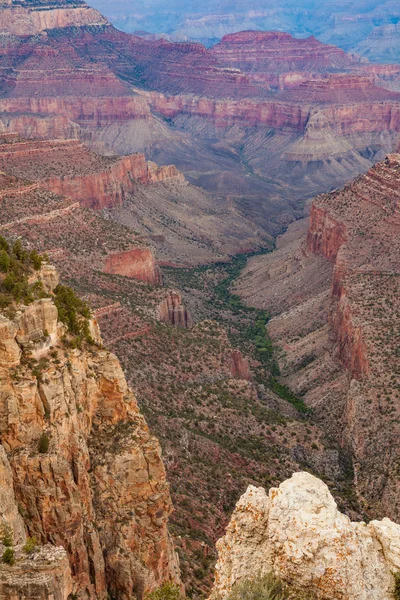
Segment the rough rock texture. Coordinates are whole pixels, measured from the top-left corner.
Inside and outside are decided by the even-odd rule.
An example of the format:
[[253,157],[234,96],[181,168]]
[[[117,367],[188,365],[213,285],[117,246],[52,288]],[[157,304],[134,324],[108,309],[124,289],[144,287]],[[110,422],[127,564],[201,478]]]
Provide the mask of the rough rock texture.
[[0,4],[0,29],[9,31],[14,34],[23,35],[34,35],[48,29],[52,29],[71,26],[96,25],[103,25],[107,24],[107,20],[95,10],[87,6],[86,3],[79,0],[73,2],[60,0],[54,0],[44,1],[39,0],[32,2],[25,0],[18,1],[10,0],[3,0]]
[[185,177],[172,165],[160,167],[152,162],[147,162],[143,154],[135,154],[120,158],[116,156],[104,157],[94,153],[78,141],[64,140],[41,141],[11,140],[4,135],[3,139],[10,143],[0,144],[0,168],[14,175],[28,177],[35,181],[41,181],[42,186],[58,194],[78,200],[82,206],[97,209],[122,205],[127,194],[133,194],[138,184],[146,185],[172,181],[178,183],[184,183]]
[[153,252],[147,248],[136,248],[119,254],[115,253],[108,256],[102,271],[106,273],[122,275],[127,277],[131,277],[140,281],[144,281],[154,285],[158,285],[162,283],[162,276],[159,268],[156,264]]
[[400,259],[399,244],[399,210],[400,154],[393,154],[341,190],[317,197],[312,206],[308,232],[289,230],[278,243],[278,250],[269,256],[252,259],[238,282],[236,291],[251,303],[271,310],[276,315],[268,325],[270,335],[282,349],[280,363],[285,382],[311,405],[325,430],[335,436],[343,447],[348,448],[353,459],[356,488],[369,514],[376,515],[383,511],[392,518],[399,519],[397,464],[399,457],[396,441],[398,434],[398,395],[399,366],[398,355],[400,313],[399,298]]
[[326,484],[309,473],[299,472],[276,488],[270,488],[268,496],[263,488],[250,487],[237,504],[225,536],[217,544],[219,557],[216,568],[216,578],[213,596],[225,597],[234,583],[242,579],[253,578],[260,573],[274,572],[293,587],[313,593],[317,598],[333,600],[390,600],[394,587],[394,574],[400,571],[400,548],[399,544],[400,526],[386,518],[381,521],[372,521],[368,524],[351,522],[349,518],[339,512]]
[[133,193],[137,182],[146,185],[169,181],[183,183],[186,179],[173,165],[159,167],[154,162],[146,162],[144,154],[137,154],[122,158],[111,166],[109,170],[76,177],[70,180],[63,178],[53,179],[43,182],[43,186],[58,194],[68,196],[78,200],[84,206],[95,209],[122,206],[127,193]]
[[[67,567],[64,550],[43,567],[40,556],[27,566],[17,553],[16,566],[0,568],[0,597],[15,598],[23,597],[28,575],[37,582],[35,599],[65,600],[72,590],[80,598],[105,599],[108,593],[125,600],[139,598],[165,580],[179,581],[179,567],[169,536],[167,524],[171,503],[158,441],[152,437],[128,386],[117,358],[108,352],[95,347],[72,350],[56,330],[65,332],[65,326],[57,322],[57,309],[50,298],[36,301],[15,314],[3,329],[9,347],[12,335],[22,357],[12,366],[4,360],[0,368],[0,424],[2,468],[0,482],[14,487],[15,501],[1,485],[0,494],[3,498],[1,518],[14,530],[15,543],[21,540],[23,528],[19,514],[23,516],[26,531],[42,545],[49,543],[63,546],[68,556],[71,572]],[[44,434],[49,438],[49,451],[42,453],[38,451],[39,438]],[[40,361],[34,370],[35,349],[40,342]],[[97,324],[92,324],[95,337],[99,340]]]
[[168,290],[166,297],[162,300],[157,309],[157,316],[161,321],[182,327],[188,327],[192,324],[190,315],[183,303],[181,294],[175,290]]

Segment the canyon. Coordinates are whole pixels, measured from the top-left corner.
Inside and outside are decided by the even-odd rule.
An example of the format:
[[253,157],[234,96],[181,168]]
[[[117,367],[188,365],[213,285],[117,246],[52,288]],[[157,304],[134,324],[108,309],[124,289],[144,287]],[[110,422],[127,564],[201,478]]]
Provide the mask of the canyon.
[[[87,207],[86,190],[75,197],[60,196],[47,187],[56,172],[65,183],[90,178],[108,181],[100,174],[114,172],[121,158],[114,156],[101,156],[86,148],[78,141],[52,141],[24,140],[16,134],[3,136],[0,146],[1,175],[0,180],[1,199],[0,234],[10,239],[22,238],[25,244],[47,254],[59,271],[63,282],[74,288],[90,305],[101,328],[104,346],[120,357],[128,382],[135,391],[140,408],[162,445],[165,465],[175,509],[170,518],[170,530],[179,556],[182,579],[188,592],[199,598],[210,590],[215,553],[215,540],[223,533],[236,499],[248,484],[261,485],[267,481],[276,484],[304,465],[325,473],[341,506],[355,516],[361,513],[352,492],[346,456],[330,442],[321,429],[303,416],[302,412],[269,387],[270,363],[261,364],[251,340],[254,315],[245,311],[235,312],[215,294],[215,287],[224,280],[229,263],[218,262],[213,266],[182,268],[171,265],[172,254],[166,254],[166,261],[155,258],[152,236],[140,235],[111,217],[115,211],[125,211],[129,203],[135,206],[157,187],[157,198],[165,198],[170,185],[182,186],[183,194],[191,184],[165,181],[142,183],[135,179],[133,170],[102,198],[114,202],[116,190],[124,190],[123,205],[100,210]],[[86,576],[84,570],[76,586],[82,594]],[[128,575],[118,587],[135,585]],[[46,358],[46,348],[40,347],[38,358]],[[46,325],[49,335],[54,337],[54,326]],[[93,446],[93,462],[101,449]],[[160,584],[149,575],[150,586]],[[60,537],[57,544],[69,548]],[[18,351],[11,359],[18,361]],[[109,518],[104,514],[104,528]],[[104,189],[96,184],[95,190]]]
[[[195,600],[210,594],[216,554],[215,543],[225,532],[238,498],[248,486],[271,488],[271,502],[293,484],[281,484],[295,472],[311,471],[327,482],[340,510],[356,522],[386,515],[399,521],[398,468],[399,213],[400,65],[375,64],[310,36],[300,40],[282,31],[245,31],[227,34],[209,48],[191,41],[177,43],[122,33],[82,0],[3,0],[0,5],[0,233],[20,253],[45,252],[46,264],[25,283],[45,294],[10,311],[1,295],[0,362],[2,372],[0,497],[4,497],[4,518],[14,531],[15,565],[0,564],[0,595],[26,593],[26,568],[36,574],[39,600],[102,599],[140,600],[166,582],[174,582]],[[53,263],[62,278],[92,309],[85,339],[70,337],[61,318],[58,278]],[[326,488],[311,475],[300,473],[298,489],[306,482],[324,502],[333,520],[342,523],[352,541],[358,531],[380,553],[378,535],[370,524],[364,528],[340,514]],[[380,561],[383,594],[393,589],[393,564]],[[223,576],[230,543],[218,543],[217,589]],[[39,545],[32,560],[24,549],[33,536]],[[1,286],[7,279],[7,261],[2,254]],[[243,503],[254,494],[267,504],[266,495],[251,488]],[[46,453],[38,448],[44,433],[49,440]],[[310,572],[302,572],[308,585]]]
[[[6,31],[11,11],[17,11],[19,21],[31,22],[34,15],[47,15],[46,29],[38,25],[35,34],[22,30],[2,35],[0,102],[0,127],[5,132],[18,132],[24,137],[80,139],[98,153],[127,155],[142,153],[161,168],[173,164],[196,189],[208,193],[208,211],[214,213],[215,228],[224,232],[225,214],[232,216],[229,234],[234,232],[233,215],[241,221],[245,239],[237,235],[227,253],[259,248],[304,212],[305,201],[317,194],[340,186],[397,148],[400,137],[400,70],[398,65],[371,65],[356,56],[310,37],[300,40],[280,32],[244,32],[228,35],[210,49],[195,43],[172,43],[165,40],[152,41],[118,31],[98,13],[81,2],[67,9],[61,1],[54,4],[12,2],[0,6],[0,26]],[[215,232],[217,243],[222,244],[228,236]],[[72,13],[76,15],[75,27],[71,26]],[[191,202],[202,203],[201,199],[192,197]],[[61,193],[73,193],[66,187]],[[154,173],[155,180],[164,175]]]
[[335,436],[341,445],[350,449],[354,462],[356,490],[370,514],[377,515],[383,506],[386,515],[396,519],[399,515],[398,496],[397,455],[392,435],[396,437],[398,424],[397,411],[399,363],[397,353],[399,337],[399,284],[400,268],[398,240],[399,228],[399,202],[400,154],[393,154],[342,189],[316,198],[312,205],[309,224],[299,224],[290,228],[278,242],[276,252],[269,256],[252,259],[236,285],[236,291],[251,304],[269,309],[274,316],[268,326],[270,334],[281,349],[280,365],[286,381],[311,406],[318,421]]

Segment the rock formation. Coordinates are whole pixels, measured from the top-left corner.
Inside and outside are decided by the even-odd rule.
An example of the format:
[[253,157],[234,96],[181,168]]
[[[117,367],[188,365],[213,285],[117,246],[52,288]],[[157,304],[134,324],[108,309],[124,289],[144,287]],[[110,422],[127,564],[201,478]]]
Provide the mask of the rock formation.
[[395,576],[400,570],[400,526],[385,518],[381,521],[372,521],[368,524],[352,521],[340,512],[325,483],[308,473],[299,471],[277,488],[270,488],[268,495],[264,489],[250,486],[237,504],[225,535],[217,544],[219,558],[216,567],[216,580],[212,597],[225,597],[236,582],[272,572],[290,584],[292,588],[311,593],[317,598],[328,600],[389,600],[394,590]]
[[393,154],[342,189],[316,198],[313,202],[308,230],[291,227],[278,243],[278,250],[270,255],[251,260],[240,280],[236,291],[251,303],[271,310],[275,316],[268,325],[269,333],[285,353],[280,362],[285,381],[313,407],[316,416],[350,453],[354,463],[356,489],[365,502],[365,508],[373,516],[383,511],[392,518],[399,519],[397,463],[398,451],[395,441],[398,435],[398,390],[399,288],[400,267],[399,238],[399,210],[400,154]]
[[161,321],[182,327],[189,327],[191,324],[191,318],[186,308],[183,303],[181,294],[175,290],[168,290],[166,297],[162,300],[157,309],[157,316]]
[[[0,470],[1,526],[10,530],[15,563],[0,565],[0,596],[6,598],[32,597],[32,580],[35,584],[35,598],[42,600],[66,600],[71,591],[80,598],[105,600],[109,594],[122,599],[140,598],[166,580],[179,581],[179,568],[167,528],[171,503],[158,441],[151,435],[128,386],[117,358],[99,346],[74,347],[73,340],[65,324],[58,320],[52,290],[57,281],[54,272],[46,266],[40,275],[50,293],[50,297],[38,300],[9,314],[2,311],[0,333]],[[27,535],[35,538],[39,550],[23,550]],[[92,337],[101,342],[96,323],[91,322]]]
[[86,3],[81,0],[74,0],[74,3],[67,0],[56,1],[52,0],[47,1],[37,0],[35,3],[28,0],[3,0],[0,4],[0,29],[9,31],[13,34],[22,35],[35,35],[45,30],[73,26],[83,26],[92,25],[97,26],[107,24],[107,19],[102,16],[99,12],[89,7]]
[[[247,235],[245,246],[236,236],[234,251],[258,247],[302,211],[295,201],[342,185],[353,176],[365,171],[398,145],[400,130],[399,76],[392,72],[381,72],[339,49],[311,38],[297,39],[285,33],[248,31],[227,36],[211,50],[194,43],[172,43],[165,40],[152,41],[120,32],[82,1],[73,4],[58,0],[37,2],[3,2],[0,6],[0,21],[3,25],[0,89],[0,130],[18,132],[26,136],[80,139],[123,155],[144,151],[148,159],[162,165],[174,164],[189,179],[217,197],[210,202],[209,213],[234,214],[242,230],[257,231],[256,245]],[[102,207],[121,202],[123,191],[115,184],[113,172],[125,178],[131,159],[125,158],[96,179],[78,176],[50,182],[58,192],[78,197],[85,193],[87,205]],[[148,181],[178,181],[181,176],[171,168],[158,170],[148,165]],[[224,226],[224,219],[219,217],[219,227]]]
[[159,268],[156,264],[155,258],[153,252],[148,248],[135,248],[125,252],[111,254],[107,258],[102,272],[121,275],[143,281],[153,285],[158,285],[162,283],[162,276]]

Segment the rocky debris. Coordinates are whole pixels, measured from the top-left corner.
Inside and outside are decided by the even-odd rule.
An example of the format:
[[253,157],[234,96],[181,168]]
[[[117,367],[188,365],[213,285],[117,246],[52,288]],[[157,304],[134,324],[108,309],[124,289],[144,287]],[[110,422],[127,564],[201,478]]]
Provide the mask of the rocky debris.
[[250,486],[237,504],[224,537],[217,542],[218,556],[215,585],[212,596],[225,598],[236,581],[254,578],[261,573],[273,572],[296,589],[314,594],[316,598],[327,600],[337,600],[341,598],[348,600],[389,600],[394,590],[395,575],[400,569],[400,526],[385,518],[381,521],[372,521],[368,524],[352,522],[340,512],[325,483],[308,473],[299,471],[277,488],[270,488],[268,495],[264,489]]
[[[34,302],[3,321],[0,346],[3,350],[3,361],[0,366],[0,458],[0,493],[1,505],[0,520],[11,530],[15,564],[0,566],[0,596],[7,598],[21,597],[29,587],[29,581],[35,581],[35,598],[46,600],[65,600],[73,591],[81,598],[105,600],[108,592],[125,600],[141,596],[167,580],[179,581],[179,566],[168,532],[168,517],[172,508],[158,441],[152,437],[115,356],[95,346],[84,345],[76,348],[65,326],[57,321],[57,311],[52,298]],[[25,542],[26,532],[45,548],[28,558],[17,544]],[[40,347],[40,361],[35,358],[36,343],[43,338],[52,341]],[[95,321],[89,324],[95,341],[101,341],[98,326]],[[54,334],[62,328],[63,336]]]

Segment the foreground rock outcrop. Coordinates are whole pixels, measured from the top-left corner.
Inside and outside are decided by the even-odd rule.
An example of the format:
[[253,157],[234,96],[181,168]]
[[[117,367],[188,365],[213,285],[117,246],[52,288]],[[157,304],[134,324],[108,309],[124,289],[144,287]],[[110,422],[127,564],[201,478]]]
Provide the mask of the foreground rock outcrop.
[[[0,526],[3,532],[0,553],[10,547],[14,557],[10,564],[0,564],[0,598],[36,598],[43,600],[66,600],[71,592],[78,598],[104,600],[110,595],[126,600],[140,597],[166,580],[179,581],[179,568],[167,527],[168,517],[172,509],[159,443],[150,433],[116,357],[102,348],[97,323],[92,320],[88,325],[91,338],[96,343],[79,342],[60,319],[56,304],[62,300],[53,289],[57,281],[54,271],[46,265],[36,276],[49,291],[48,297],[35,300],[29,304],[2,310],[0,320]],[[35,539],[37,548],[28,552],[25,545],[28,536]],[[5,531],[12,540],[5,544]],[[29,284],[36,285],[33,273]]]
[[217,544],[219,557],[216,569],[216,579],[213,597],[225,597],[235,583],[241,580],[254,578],[259,574],[273,572],[296,589],[312,593],[317,598],[333,600],[388,600],[392,598],[395,582],[395,574],[400,571],[400,526],[385,518],[381,521],[372,521],[368,524],[351,522],[349,518],[339,512],[337,506],[326,485],[320,480],[306,472],[299,472],[276,488],[271,488],[268,495],[264,489],[250,486],[237,504],[225,536]]

